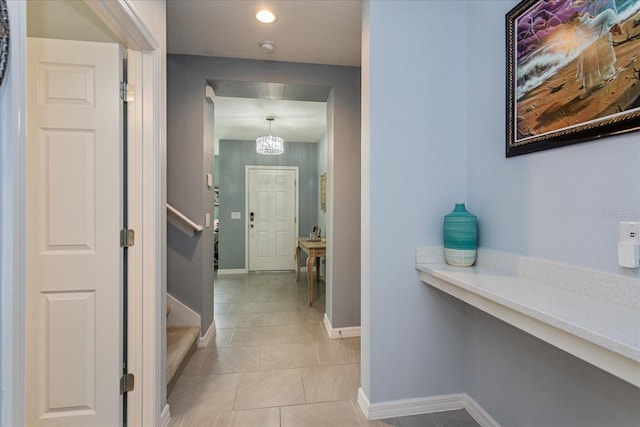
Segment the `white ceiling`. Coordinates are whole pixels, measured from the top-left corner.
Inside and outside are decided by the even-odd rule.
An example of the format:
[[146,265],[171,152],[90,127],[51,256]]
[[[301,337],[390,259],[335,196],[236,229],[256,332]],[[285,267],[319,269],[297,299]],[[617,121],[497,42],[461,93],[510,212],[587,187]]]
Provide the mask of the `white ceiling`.
[[[271,0],[264,1],[242,0],[167,0],[167,53],[309,63],[354,66],[360,66],[361,54],[361,0]],[[271,24],[262,24],[255,19],[256,11],[266,7],[277,15],[277,21]],[[258,43],[263,40],[269,40],[275,43],[277,49],[270,55],[263,54]]]
[[272,134],[280,137],[289,142],[318,143],[326,131],[326,102],[253,99],[217,96],[215,106],[215,138],[220,140],[224,139],[253,140],[268,133],[269,126],[266,117],[272,115],[275,119],[272,123]]
[[[361,0],[276,0],[272,1],[232,0],[167,0],[167,48],[169,53],[276,61],[295,62],[349,66],[360,66],[361,53]],[[290,100],[259,99],[235,94],[231,98],[217,94],[215,110],[215,139],[252,140],[268,131],[267,115],[274,115],[273,132],[287,141],[302,142],[318,142],[326,130],[326,103]],[[277,15],[277,21],[272,24],[261,24],[255,18],[256,11],[266,7]],[[269,40],[275,43],[277,49],[269,56],[261,52],[258,42],[262,40]]]

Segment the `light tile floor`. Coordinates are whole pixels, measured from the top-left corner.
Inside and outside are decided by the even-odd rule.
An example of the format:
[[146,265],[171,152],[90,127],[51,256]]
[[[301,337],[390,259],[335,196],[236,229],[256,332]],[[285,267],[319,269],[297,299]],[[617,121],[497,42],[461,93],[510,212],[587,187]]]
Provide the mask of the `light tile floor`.
[[306,276],[301,275],[301,281],[295,282],[295,273],[264,273],[216,277],[214,289],[216,339],[209,347],[197,350],[183,371],[168,399],[172,413],[171,427],[223,426],[228,427],[295,427],[331,426],[342,427],[382,426],[473,427],[479,426],[464,410],[375,421],[366,421],[357,404],[357,391],[360,384],[360,338],[328,339],[322,327],[325,305],[323,284],[314,292],[314,307],[307,307]]

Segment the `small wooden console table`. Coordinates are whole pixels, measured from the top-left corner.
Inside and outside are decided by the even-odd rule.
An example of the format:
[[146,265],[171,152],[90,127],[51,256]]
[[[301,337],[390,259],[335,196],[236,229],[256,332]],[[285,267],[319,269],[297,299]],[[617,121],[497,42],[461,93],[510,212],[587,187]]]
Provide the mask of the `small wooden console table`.
[[319,282],[320,270],[320,257],[326,257],[326,241],[310,241],[306,238],[298,237],[297,240],[296,257],[297,275],[296,280],[299,280],[300,272],[300,253],[302,249],[308,256],[306,265],[308,280],[308,306],[312,306],[313,294],[313,283],[312,272],[314,263],[316,260],[316,281]]

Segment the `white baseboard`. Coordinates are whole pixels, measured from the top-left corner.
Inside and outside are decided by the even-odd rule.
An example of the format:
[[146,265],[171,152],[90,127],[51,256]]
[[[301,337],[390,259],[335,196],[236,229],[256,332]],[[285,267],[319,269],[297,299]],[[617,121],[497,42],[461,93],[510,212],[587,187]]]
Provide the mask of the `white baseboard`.
[[323,326],[329,338],[333,339],[338,338],[357,337],[361,336],[361,326],[353,327],[333,328],[329,319],[325,312],[324,317]]
[[167,293],[166,295],[167,301],[167,305],[169,305],[171,310],[167,318],[167,327],[176,326],[180,326],[201,327],[201,316],[178,300],[174,297]]
[[247,274],[249,270],[245,269],[218,269],[217,272],[218,275],[230,275],[243,274]]
[[360,408],[362,412],[366,419],[370,420],[369,415],[370,402],[369,402],[368,398],[360,386],[358,389],[357,397],[357,401]]
[[383,402],[371,404],[363,390],[359,387],[357,400],[359,405],[367,419],[374,420],[415,415],[432,413],[455,410],[464,409],[483,427],[501,427],[478,403],[465,393],[453,394]]
[[490,416],[475,400],[465,393],[465,408],[470,415],[483,427],[500,427],[497,421]]
[[212,321],[212,322],[204,336],[199,337],[197,344],[198,349],[199,348],[203,348],[208,346],[212,339],[216,336],[216,332],[215,321]]
[[168,404],[166,404],[161,414],[160,421],[161,421],[160,426],[163,427],[168,427],[171,419],[170,408]]
[[374,403],[370,403],[361,388],[358,390],[358,401],[365,414],[369,420],[374,420],[414,415],[446,411],[463,409],[465,402],[465,393],[456,394],[399,400],[393,401]]

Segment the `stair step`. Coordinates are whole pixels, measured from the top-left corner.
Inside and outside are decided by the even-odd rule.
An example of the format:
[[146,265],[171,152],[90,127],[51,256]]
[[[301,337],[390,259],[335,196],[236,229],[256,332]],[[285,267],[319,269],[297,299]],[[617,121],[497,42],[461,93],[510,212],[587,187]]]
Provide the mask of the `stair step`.
[[179,376],[182,371],[191,357],[196,348],[196,343],[201,330],[197,327],[167,327],[167,350],[166,359],[167,379],[167,396],[169,395]]

